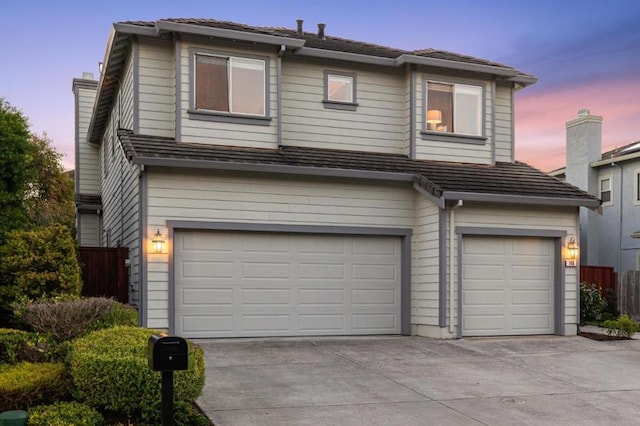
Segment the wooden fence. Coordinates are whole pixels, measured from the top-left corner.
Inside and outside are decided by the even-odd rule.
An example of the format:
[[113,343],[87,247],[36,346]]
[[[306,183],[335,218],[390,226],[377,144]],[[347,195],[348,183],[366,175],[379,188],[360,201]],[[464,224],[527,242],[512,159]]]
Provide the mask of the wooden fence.
[[82,295],[96,297],[100,296],[111,297],[122,303],[128,303],[128,274],[127,267],[125,262],[128,257],[128,249],[124,247],[115,248],[95,247],[80,247],[79,251],[79,255],[82,266],[83,288]]
[[627,271],[622,273],[620,283],[618,295],[619,305],[619,310],[621,314],[626,314],[638,318],[640,317],[640,271],[634,271]]
[[580,267],[580,282],[596,283],[601,290],[601,294],[611,303],[611,306],[618,307],[618,277],[613,267],[582,265]]

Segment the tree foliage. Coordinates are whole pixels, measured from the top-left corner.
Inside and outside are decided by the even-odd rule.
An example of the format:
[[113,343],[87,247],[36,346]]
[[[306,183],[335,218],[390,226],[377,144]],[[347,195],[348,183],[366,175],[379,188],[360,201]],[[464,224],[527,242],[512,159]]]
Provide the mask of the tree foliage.
[[40,135],[31,132],[28,121],[22,112],[12,106],[5,100],[0,97],[0,244],[4,241],[5,234],[12,230],[46,226],[56,223],[61,223],[73,230],[74,224],[74,190],[72,180],[64,173],[61,163],[61,154],[56,152],[46,134]]
[[30,173],[29,165],[31,152],[29,125],[25,115],[0,97],[0,244],[3,240],[4,234],[10,230],[23,227],[27,222],[23,201],[26,187]]
[[0,288],[0,303],[6,306],[22,297],[33,299],[68,295],[79,297],[82,288],[81,269],[76,253],[75,242],[67,226],[56,224],[47,227],[31,230],[15,230],[8,233],[6,244],[0,247],[0,272],[5,278],[10,277]]

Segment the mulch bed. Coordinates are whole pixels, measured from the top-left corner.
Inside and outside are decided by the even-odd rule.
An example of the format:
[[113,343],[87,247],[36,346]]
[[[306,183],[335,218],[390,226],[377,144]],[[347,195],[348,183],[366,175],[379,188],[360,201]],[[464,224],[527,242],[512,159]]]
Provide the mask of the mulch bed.
[[627,340],[631,340],[630,338],[603,334],[586,332],[580,332],[579,335],[583,337],[598,341],[608,341]]

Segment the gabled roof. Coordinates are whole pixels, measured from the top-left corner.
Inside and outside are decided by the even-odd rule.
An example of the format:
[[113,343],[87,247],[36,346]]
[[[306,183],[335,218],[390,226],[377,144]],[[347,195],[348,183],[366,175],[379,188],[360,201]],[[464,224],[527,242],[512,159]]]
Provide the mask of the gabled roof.
[[413,160],[403,155],[285,146],[278,149],[241,148],[226,146],[177,142],[171,138],[135,134],[128,130],[120,129],[118,134],[127,158],[134,163],[152,166],[251,171],[256,172],[285,173],[405,181],[411,181],[424,192],[440,200],[465,200],[528,204],[540,204],[597,207],[600,203],[597,198],[523,163],[497,163],[493,165]]
[[320,39],[316,33],[306,32],[299,34],[296,30],[287,28],[250,26],[238,23],[208,19],[182,18],[169,18],[156,21],[125,21],[114,24],[105,55],[104,67],[99,84],[95,107],[89,129],[88,137],[90,142],[99,143],[107,123],[122,72],[129,53],[132,36],[161,37],[169,37],[173,34],[183,34],[285,47],[285,54],[303,57],[311,57],[363,63],[392,67],[401,67],[407,64],[479,73],[516,84],[523,87],[535,83],[537,78],[506,65],[470,56],[434,49],[405,50],[327,35]]

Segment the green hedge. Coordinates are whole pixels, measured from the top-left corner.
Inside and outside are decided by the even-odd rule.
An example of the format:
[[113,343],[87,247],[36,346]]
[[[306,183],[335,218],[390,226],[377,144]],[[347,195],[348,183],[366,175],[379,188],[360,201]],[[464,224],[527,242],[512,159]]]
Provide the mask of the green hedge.
[[32,363],[25,362],[12,365],[0,365],[0,411],[19,409],[26,409],[32,406],[49,403],[64,398],[67,394],[69,386],[69,381],[64,364],[60,363]]
[[66,352],[66,344],[57,341],[48,334],[34,333],[21,330],[0,328],[0,363],[4,363],[13,364],[24,361],[31,362],[44,362],[61,361],[65,358]]
[[28,426],[67,426],[71,425],[84,426],[101,426],[105,424],[104,419],[100,413],[88,405],[77,402],[59,402],[51,405],[35,407],[29,410]]
[[[147,349],[149,336],[159,331],[132,327],[115,327],[92,333],[73,342],[68,359],[70,370],[74,385],[73,397],[103,411],[123,414],[131,418],[143,418],[150,416],[149,410],[160,397],[161,383],[161,374],[148,368]],[[189,370],[177,371],[174,375],[174,401],[192,402],[201,394],[204,384],[204,357],[201,349],[189,341]]]

